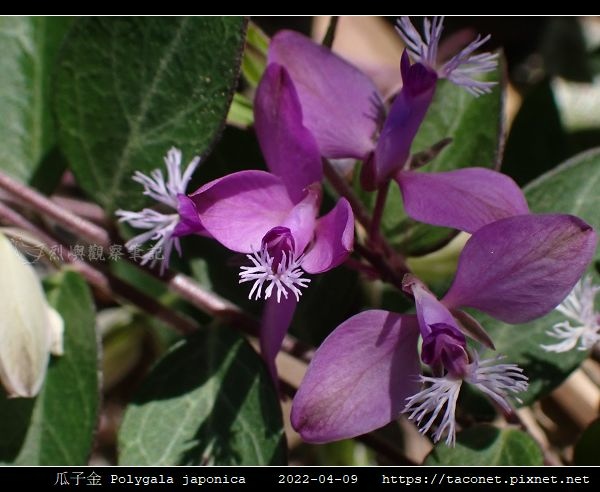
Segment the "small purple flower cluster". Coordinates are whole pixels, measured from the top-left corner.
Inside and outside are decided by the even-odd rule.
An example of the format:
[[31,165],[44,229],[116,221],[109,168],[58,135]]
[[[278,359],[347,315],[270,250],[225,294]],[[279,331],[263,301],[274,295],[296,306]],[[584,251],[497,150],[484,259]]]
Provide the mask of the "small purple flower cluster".
[[[362,161],[361,184],[366,191],[383,190],[394,180],[400,188],[406,213],[416,221],[471,233],[461,254],[453,284],[439,300],[418,277],[405,274],[402,289],[415,302],[416,314],[400,314],[374,309],[357,314],[339,325],[317,350],[292,404],[292,426],[309,442],[324,442],[357,436],[387,424],[404,412],[437,442],[444,437],[449,446],[455,442],[455,406],[463,382],[475,386],[506,412],[510,410],[509,398],[527,389],[527,379],[515,364],[497,362],[501,357],[482,361],[467,342],[467,336],[492,349],[494,344],[481,325],[462,308],[473,308],[509,323],[523,323],[547,314],[564,300],[583,274],[595,251],[597,238],[593,228],[575,216],[555,214],[531,214],[522,191],[508,176],[485,168],[466,168],[448,172],[422,172],[411,168],[410,148],[431,104],[440,78],[445,78],[476,96],[489,92],[495,83],[478,80],[477,75],[495,69],[497,54],[474,54],[489,38],[478,38],[450,59],[439,61],[438,52],[443,19],[426,20],[423,39],[407,18],[398,21],[398,30],[407,47],[400,60],[401,89],[388,108],[368,76],[326,48],[299,34],[285,30],[272,37],[267,66],[254,100],[256,133],[269,171],[245,170],[214,180],[186,196],[186,187],[199,160],[195,159],[181,176],[181,153],[173,148],[167,156],[168,182],[158,170],[148,177],[138,173],[134,178],[153,199],[172,210],[167,214],[146,208],[140,212],[118,211],[121,220],[148,231],[128,242],[129,248],[154,239],[153,249],[164,248],[167,261],[173,245],[180,252],[179,236],[195,233],[211,237],[232,251],[247,255],[250,264],[241,268],[240,283],[251,282],[250,297],[266,299],[261,335],[261,351],[273,377],[277,377],[274,361],[303,290],[311,281],[303,275],[326,272],[345,262],[354,248],[354,213],[348,201],[342,197],[327,214],[320,216],[324,159],[353,159]],[[556,325],[552,336],[566,340],[548,351],[572,347],[583,334],[569,326]],[[598,332],[598,315],[584,312],[569,317],[585,316]],[[431,375],[422,375],[423,363]]]

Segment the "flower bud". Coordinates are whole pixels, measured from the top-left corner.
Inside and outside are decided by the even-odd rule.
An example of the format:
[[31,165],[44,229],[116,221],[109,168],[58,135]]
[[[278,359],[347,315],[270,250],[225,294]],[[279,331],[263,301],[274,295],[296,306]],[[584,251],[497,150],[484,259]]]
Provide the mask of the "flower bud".
[[33,397],[40,391],[46,372],[50,353],[61,356],[63,350],[62,343],[63,321],[59,314],[48,305],[39,279],[35,271],[4,235],[0,234],[0,263],[2,270],[0,277],[0,297],[3,305],[0,311],[0,379],[10,397]]

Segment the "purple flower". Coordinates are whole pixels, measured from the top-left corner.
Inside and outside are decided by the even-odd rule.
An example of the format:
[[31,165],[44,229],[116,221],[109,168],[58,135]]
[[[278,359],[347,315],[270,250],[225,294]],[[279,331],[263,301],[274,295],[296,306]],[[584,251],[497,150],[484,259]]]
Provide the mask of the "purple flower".
[[427,17],[424,21],[424,41],[407,17],[401,17],[397,23],[397,29],[414,61],[421,63],[436,72],[438,78],[446,78],[455,84],[463,87],[475,96],[490,92],[496,82],[484,82],[476,80],[472,76],[496,70],[498,53],[483,53],[475,55],[473,53],[486,43],[490,39],[490,35],[483,37],[479,36],[449,60],[442,64],[438,64],[438,49],[443,29],[443,17],[435,17],[430,21]]
[[[474,385],[502,407],[508,408],[508,397],[526,389],[526,379],[515,365],[481,361],[467,347],[465,334],[491,346],[491,341],[481,326],[460,308],[476,308],[498,319],[511,323],[523,323],[548,313],[569,293],[593,256],[597,240],[596,234],[590,226],[576,217],[565,215],[521,215],[496,221],[477,230],[466,244],[461,254],[454,282],[440,301],[418,280],[410,276],[405,279],[405,287],[415,298],[417,315],[405,315],[373,310],[358,314],[338,326],[317,350],[293,403],[292,424],[307,442],[324,442],[352,437],[383,426],[405,411],[426,433],[441,416],[441,423],[432,436],[436,441],[447,435],[446,443],[453,444],[455,431],[454,410],[461,385],[465,382]],[[419,334],[423,340],[420,360],[431,366],[434,377],[421,377],[417,343]],[[421,390],[421,383],[429,383],[428,387]]]
[[[412,142],[432,101],[438,78],[443,76],[455,81],[465,78],[461,68],[468,67],[468,73],[475,72],[478,67],[488,71],[496,65],[492,55],[481,57],[471,54],[484,40],[479,41],[467,48],[438,70],[431,60],[437,50],[441,21],[434,21],[436,36],[425,37],[428,43],[417,50],[416,36],[412,51],[425,54],[422,61],[411,65],[407,52],[403,54],[400,65],[403,87],[393,102],[387,115],[383,101],[372,81],[362,72],[324,47],[295,32],[283,31],[273,37],[269,50],[269,63],[283,66],[289,73],[295,85],[302,108],[304,125],[314,136],[320,152],[326,158],[355,158],[363,161],[361,180],[366,189],[373,190],[387,185],[390,179],[396,180],[401,188],[406,213],[415,220],[472,232],[492,221],[528,212],[527,204],[518,187],[511,179],[497,172],[482,168],[470,168],[438,173],[421,173],[407,168]],[[490,87],[473,83],[469,87]],[[463,74],[454,78],[452,74]]]
[[240,273],[240,283],[253,282],[249,297],[268,299],[261,331],[261,349],[272,374],[275,375],[274,359],[289,324],[303,288],[311,281],[303,277],[304,273],[314,274],[327,271],[343,263],[353,249],[354,219],[350,204],[341,198],[330,212],[318,219],[321,200],[322,165],[320,153],[313,135],[303,124],[303,115],[295,88],[288,74],[281,66],[274,64],[269,66],[257,90],[255,105],[255,126],[261,148],[270,171],[243,171],[229,175],[206,184],[190,196],[194,203],[203,225],[211,236],[232,251],[246,254],[251,264],[243,267]]
[[[568,296],[555,309],[568,319],[555,324],[546,334],[561,341],[555,344],[541,346],[545,351],[559,353],[571,350],[579,344],[578,350],[587,351],[600,341],[600,314],[595,309],[595,296],[600,290],[600,286],[592,284],[592,277],[588,276],[578,282]],[[572,322],[576,324],[573,327]]]
[[[117,210],[116,215],[120,218],[119,222],[126,222],[135,228],[149,230],[128,241],[125,246],[130,251],[138,248],[147,241],[155,241],[154,245],[142,256],[141,263],[143,265],[149,262],[155,263],[162,254],[161,275],[168,266],[173,246],[181,256],[180,236],[196,233],[200,234],[205,232],[200,222],[193,203],[185,194],[187,186],[195,170],[200,162],[200,158],[196,157],[189,163],[185,171],[181,173],[181,161],[182,155],[179,149],[172,147],[164,158],[168,176],[166,182],[161,169],[153,170],[148,177],[137,170],[132,179],[144,186],[144,194],[150,197],[158,203],[162,211],[146,208],[138,212]],[[164,213],[169,209],[169,213]]]
[[[509,413],[511,407],[506,398],[512,396],[515,400],[520,401],[515,395],[526,390],[528,386],[527,379],[522,373],[522,369],[514,364],[494,364],[498,360],[502,360],[502,356],[496,358],[480,361],[478,355],[474,353],[472,362],[465,364],[464,374],[459,378],[449,373],[444,377],[436,377],[419,376],[419,382],[429,385],[425,389],[407,398],[406,408],[402,412],[409,414],[408,418],[420,426],[420,432],[425,433],[429,431],[434,423],[439,420],[439,424],[432,436],[435,443],[446,434],[446,444],[454,447],[456,431],[455,411],[458,398],[463,382],[470,384],[488,396],[504,410]],[[440,417],[440,413],[444,409],[444,414]]]

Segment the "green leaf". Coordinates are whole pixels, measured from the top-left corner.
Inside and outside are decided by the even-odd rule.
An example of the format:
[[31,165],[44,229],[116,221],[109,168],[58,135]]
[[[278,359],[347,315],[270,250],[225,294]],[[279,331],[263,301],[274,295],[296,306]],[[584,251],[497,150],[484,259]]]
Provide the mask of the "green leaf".
[[245,257],[235,254],[224,248],[214,240],[197,236],[185,238],[183,245],[184,251],[188,252],[185,258],[189,264],[194,279],[205,288],[238,305],[245,311],[259,317],[262,308],[262,304],[248,298],[249,289],[239,283],[239,264],[245,264]]
[[35,399],[7,399],[3,394],[0,398],[0,443],[0,462],[16,465],[86,465],[91,453],[98,416],[100,396],[98,369],[98,343],[95,330],[94,307],[90,292],[84,280],[75,272],[66,272],[54,278],[47,291],[50,304],[62,315],[65,325],[64,356],[52,358],[42,390]]
[[[315,463],[310,462],[310,465],[323,466],[372,466],[377,464],[375,457],[375,453],[364,444],[354,439],[347,439],[345,440],[327,443],[309,448],[314,454],[314,459]],[[302,457],[305,465],[306,459],[311,457]]]
[[596,229],[600,229],[600,216],[598,212],[600,204],[600,148],[596,148],[573,157],[555,169],[545,174],[527,186],[524,190],[532,211],[538,213],[549,213],[556,212],[573,214],[578,216],[589,223]]
[[486,466],[537,466],[543,464],[543,457],[541,451],[536,443],[530,436],[523,432],[515,429],[500,429],[487,425],[480,425],[468,429],[457,434],[457,443],[455,448],[450,448],[442,443],[438,444],[425,460],[425,465],[442,465],[446,466],[459,465]]
[[[541,348],[541,344],[550,345],[558,341],[547,335],[547,331],[556,323],[565,321],[565,317],[557,311],[553,311],[547,315],[529,323],[517,325],[511,325],[497,320],[481,313],[471,312],[483,326],[490,335],[496,347],[496,352],[487,351],[482,358],[492,357],[498,354],[507,355],[505,362],[519,365],[529,379],[529,386],[527,392],[518,394],[524,406],[529,405],[550,392],[569,376],[568,375],[588,356],[586,351],[573,350],[559,354],[548,352]],[[599,282],[597,276],[594,281]]]
[[242,71],[244,78],[252,88],[256,88],[262,76],[267,64],[267,58],[269,43],[270,41],[267,35],[254,23],[250,22],[248,26],[245,49],[242,64]]
[[270,380],[258,356],[239,334],[225,327],[218,327],[208,331],[199,332],[176,344],[155,367],[126,411],[119,435],[119,465],[194,465],[203,464],[226,465],[274,465],[285,464],[285,441],[279,401]]
[[448,244],[457,233],[451,229],[442,227],[437,227],[415,221],[409,218],[404,211],[402,197],[397,183],[391,182],[381,226],[385,235],[389,240],[390,244],[406,255],[411,256],[421,256],[434,252]]
[[[490,94],[474,97],[463,89],[446,80],[439,80],[433,102],[411,148],[412,153],[423,152],[446,137],[452,138],[452,143],[445,147],[435,159],[423,168],[423,172],[433,172],[448,171],[466,167],[480,167],[497,168],[501,162],[504,133],[502,120],[505,85],[503,79],[503,64],[498,69],[488,74],[486,80],[499,81]],[[389,242],[407,255],[419,255],[431,252],[444,245],[455,234],[452,230],[415,222],[407,217],[403,208],[401,195],[397,184],[392,182],[382,221],[382,228]],[[374,196],[370,200],[374,205]]]
[[23,182],[28,182],[46,154],[53,146],[55,138],[50,109],[50,89],[51,75],[60,44],[66,33],[70,24],[70,19],[62,17],[0,17],[0,108],[0,139],[2,143],[0,150],[0,169]]
[[227,117],[227,124],[243,129],[246,129],[252,125],[254,121],[253,108],[253,102],[247,97],[239,93],[235,93]]
[[580,466],[600,466],[600,453],[598,453],[598,442],[600,442],[600,419],[597,419],[588,426],[583,432],[575,446],[574,451],[573,464]]
[[494,168],[498,167],[501,161],[502,144],[505,136],[502,122],[505,86],[503,78],[504,66],[502,62],[499,67],[486,75],[485,80],[498,81],[490,93],[476,98],[460,87],[446,80],[440,80],[432,104],[411,148],[412,153],[424,151],[448,136],[454,140],[442,151],[436,159],[422,169],[427,172],[448,171],[461,168],[474,166]]
[[162,159],[172,145],[183,150],[184,165],[196,155],[207,154],[224,124],[239,72],[240,58],[244,40],[245,20],[239,17],[104,17],[77,19],[65,43],[56,77],[55,106],[60,128],[59,142],[82,188],[110,212],[116,208],[136,209],[144,203],[140,185],[132,181],[131,177],[136,170],[146,173],[163,166]]
[[[507,355],[509,361],[522,367],[530,380],[530,387],[522,398],[525,404],[533,402],[559,385],[588,356],[585,351],[574,350],[559,354],[547,352],[540,347],[541,344],[552,344],[557,341],[545,333],[556,323],[565,321],[565,317],[556,311],[552,311],[548,315],[532,322],[515,326],[498,321],[488,316],[477,314],[477,318],[491,335],[498,352]],[[554,170],[540,177],[525,188],[525,193],[532,211],[538,213],[560,212],[574,214],[585,220],[597,230],[600,230],[600,215],[598,211],[600,207],[600,149],[595,149],[574,157]],[[592,266],[589,271],[595,284],[600,284],[600,277]],[[600,258],[597,251],[596,260]]]

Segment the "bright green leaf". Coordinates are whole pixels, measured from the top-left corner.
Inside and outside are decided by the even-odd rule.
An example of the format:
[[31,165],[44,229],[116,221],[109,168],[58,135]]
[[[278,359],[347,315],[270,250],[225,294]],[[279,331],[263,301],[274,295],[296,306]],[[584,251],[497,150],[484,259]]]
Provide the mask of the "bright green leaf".
[[254,23],[250,22],[248,26],[245,49],[242,64],[242,72],[245,79],[251,87],[256,88],[267,65],[267,56],[270,38]]
[[98,343],[95,330],[94,307],[90,292],[84,280],[75,272],[66,272],[53,279],[47,290],[49,302],[61,315],[65,323],[64,356],[52,358],[42,390],[35,399],[7,399],[3,394],[0,398],[0,456],[0,462],[18,465],[86,465],[90,456],[98,417],[100,394],[98,372]]
[[235,92],[234,97],[227,116],[227,124],[243,129],[246,129],[252,125],[254,121],[253,109],[253,105],[252,101],[242,94]]
[[155,367],[126,411],[119,435],[119,465],[268,465],[285,464],[285,444],[280,407],[277,395],[259,357],[241,336],[226,327],[218,327],[206,332],[199,332],[176,344]]
[[0,139],[2,143],[0,150],[0,169],[23,182],[29,181],[44,157],[53,146],[55,138],[53,124],[50,110],[51,76],[58,50],[70,24],[70,19],[62,17],[41,17],[0,17],[0,108]]
[[424,465],[441,465],[445,466],[460,465],[485,466],[537,466],[543,464],[543,457],[541,451],[536,443],[530,436],[523,432],[515,429],[500,429],[487,425],[480,425],[468,429],[457,434],[456,448],[449,448],[443,443],[438,444],[426,459]]
[[502,122],[505,85],[503,81],[503,63],[497,69],[487,74],[484,80],[497,81],[491,93],[475,97],[460,87],[446,80],[439,81],[434,100],[418,133],[411,149],[413,153],[424,151],[448,136],[454,140],[445,148],[434,161],[422,169],[427,172],[446,171],[472,166],[495,168],[500,164],[504,130]]
[[83,189],[110,211],[118,208],[135,209],[143,204],[140,185],[130,179],[136,169],[146,173],[162,166],[163,157],[172,145],[182,149],[185,164],[196,155],[207,153],[223,127],[238,76],[241,52],[244,40],[245,20],[239,17],[105,17],[77,19],[65,43],[56,79],[55,104],[60,129],[59,138],[61,148]]

